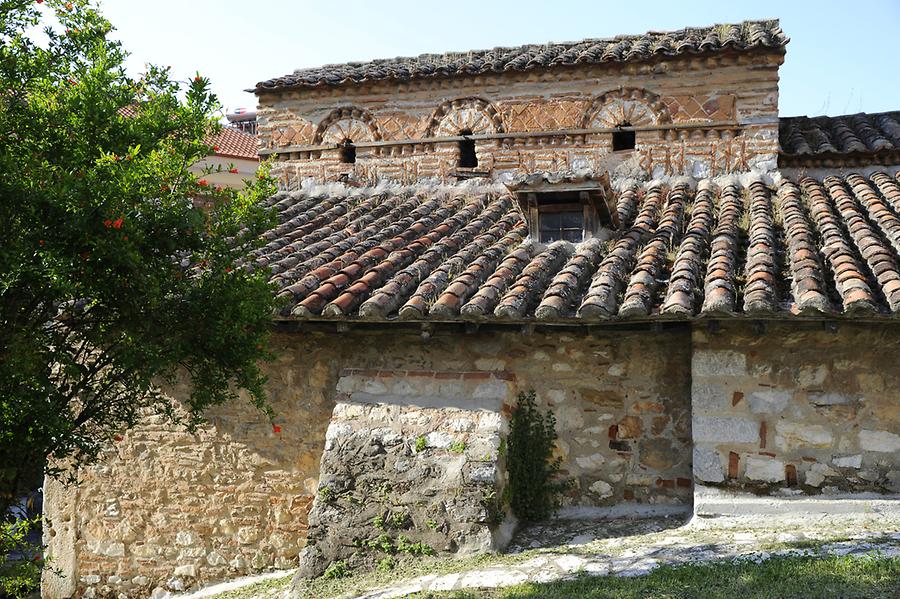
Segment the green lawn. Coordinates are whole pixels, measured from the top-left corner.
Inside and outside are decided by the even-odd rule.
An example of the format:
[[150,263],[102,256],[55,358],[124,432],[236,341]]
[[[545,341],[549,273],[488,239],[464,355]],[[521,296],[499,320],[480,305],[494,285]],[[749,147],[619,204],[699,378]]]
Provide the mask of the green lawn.
[[900,599],[900,558],[870,557],[793,557],[775,557],[758,564],[750,562],[727,562],[659,568],[644,576],[630,578],[608,577],[581,577],[575,580],[543,584],[528,584],[494,590],[481,590],[438,593],[422,593],[412,596],[418,599],[565,599],[575,598],[610,599]]

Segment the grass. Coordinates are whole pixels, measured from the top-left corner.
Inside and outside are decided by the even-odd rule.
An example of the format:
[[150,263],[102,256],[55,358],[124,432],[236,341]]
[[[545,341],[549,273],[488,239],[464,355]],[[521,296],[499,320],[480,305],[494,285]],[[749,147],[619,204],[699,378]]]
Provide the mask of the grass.
[[409,597],[419,599],[568,599],[572,598],[605,599],[881,599],[900,596],[900,559],[875,556],[852,557],[773,557],[761,563],[744,560],[713,563],[661,567],[644,576],[630,578],[612,577],[582,577],[572,580],[541,584],[532,583],[499,589],[416,594]]
[[288,587],[293,577],[293,572],[284,576],[269,579],[247,586],[215,595],[213,599],[256,599],[280,597]]

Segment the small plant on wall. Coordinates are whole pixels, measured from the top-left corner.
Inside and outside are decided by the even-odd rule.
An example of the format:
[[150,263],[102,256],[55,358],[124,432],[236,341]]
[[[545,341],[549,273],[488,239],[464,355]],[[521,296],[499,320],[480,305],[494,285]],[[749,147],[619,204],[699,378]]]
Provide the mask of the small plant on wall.
[[509,500],[512,510],[519,519],[525,521],[536,521],[548,518],[559,506],[560,496],[571,484],[567,481],[560,481],[558,476],[561,466],[561,458],[552,456],[557,437],[555,416],[549,411],[543,412],[536,407],[535,394],[533,390],[526,393],[520,393],[510,421],[510,430],[507,442],[507,468],[509,475]]

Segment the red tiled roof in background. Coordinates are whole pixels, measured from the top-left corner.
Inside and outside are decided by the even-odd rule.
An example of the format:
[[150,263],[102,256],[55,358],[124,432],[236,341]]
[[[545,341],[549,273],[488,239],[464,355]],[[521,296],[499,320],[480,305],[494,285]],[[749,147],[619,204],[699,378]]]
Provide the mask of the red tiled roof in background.
[[259,160],[257,149],[257,137],[236,129],[228,127],[224,127],[219,133],[207,142],[218,149],[214,151],[214,155],[231,158],[250,160]]
[[435,320],[580,323],[713,317],[783,318],[800,316],[882,318],[900,314],[900,173],[894,169],[872,174],[786,179],[775,185],[735,177],[695,182],[661,181],[627,185],[616,196],[616,210],[622,224],[611,241],[590,240],[576,245],[561,241],[544,246],[527,237],[527,228],[512,196],[499,187],[353,189],[281,193],[270,199],[281,223],[264,236],[268,243],[253,256],[254,265],[271,267],[272,277],[289,303],[281,316],[296,319]]
[[844,165],[863,166],[867,164],[900,164],[900,110],[873,114],[860,113],[851,115],[808,117],[783,117],[779,119],[779,137],[781,148],[779,166],[835,166]]

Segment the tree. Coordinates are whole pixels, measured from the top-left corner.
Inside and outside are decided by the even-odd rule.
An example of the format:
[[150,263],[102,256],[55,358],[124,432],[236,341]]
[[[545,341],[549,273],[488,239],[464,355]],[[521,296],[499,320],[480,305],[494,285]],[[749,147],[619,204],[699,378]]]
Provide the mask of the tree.
[[[263,200],[275,191],[265,171],[239,192],[214,188],[188,168],[213,150],[207,142],[216,131],[218,104],[204,76],[178,83],[167,69],[150,66],[141,77],[129,76],[122,65],[128,53],[109,36],[113,29],[90,0],[0,0],[0,515],[7,508],[28,470],[43,463],[48,474],[70,476],[147,414],[162,414],[191,428],[201,422],[205,408],[242,396],[267,411],[260,362],[270,358],[267,341],[275,299],[265,270],[249,268],[248,254],[272,222]],[[190,391],[176,403],[160,390],[160,385],[186,379]]]

